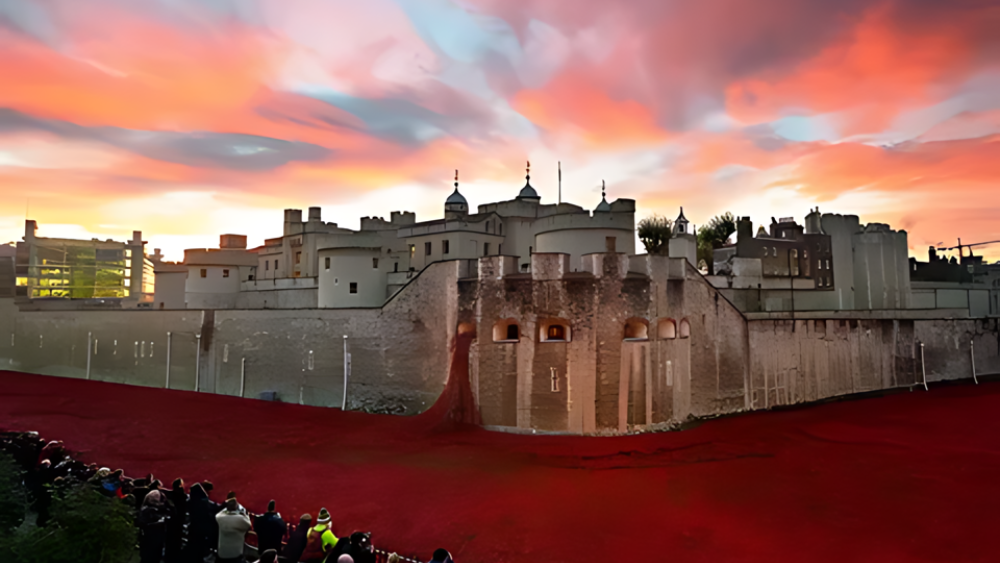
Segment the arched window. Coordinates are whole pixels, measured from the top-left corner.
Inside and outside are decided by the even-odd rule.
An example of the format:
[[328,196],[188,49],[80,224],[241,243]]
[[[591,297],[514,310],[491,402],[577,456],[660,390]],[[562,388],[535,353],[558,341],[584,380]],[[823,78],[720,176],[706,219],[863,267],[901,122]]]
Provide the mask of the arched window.
[[690,334],[690,326],[689,321],[685,318],[680,321],[679,330],[679,337],[683,339],[684,338],[689,338]]
[[648,323],[645,319],[639,318],[629,318],[625,325],[624,332],[624,340],[648,340]]
[[559,319],[547,319],[539,321],[539,342],[569,342],[571,338],[570,327],[566,321]]
[[658,339],[675,339],[677,336],[677,329],[675,321],[672,319],[667,318],[663,319],[660,319],[658,323]]
[[518,342],[520,338],[519,326],[516,320],[512,319],[505,319],[496,322],[493,328],[493,338],[494,342]]

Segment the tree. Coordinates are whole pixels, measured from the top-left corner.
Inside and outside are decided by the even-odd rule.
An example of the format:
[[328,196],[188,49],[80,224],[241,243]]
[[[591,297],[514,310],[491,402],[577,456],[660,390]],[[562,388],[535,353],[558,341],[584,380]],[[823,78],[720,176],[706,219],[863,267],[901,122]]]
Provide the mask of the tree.
[[52,502],[49,522],[42,528],[37,527],[28,516],[27,493],[22,481],[24,474],[8,454],[0,451],[0,552],[0,561],[16,561],[20,563],[127,563],[133,559],[137,538],[132,508],[120,499],[102,495],[89,484],[66,480],[51,486]]
[[655,214],[651,216],[643,219],[638,224],[637,233],[640,240],[643,244],[648,254],[655,255],[667,255],[669,242],[673,235],[673,224],[671,220],[659,215]]
[[736,220],[732,213],[727,212],[711,219],[708,224],[699,229],[697,235],[698,246],[697,251],[698,262],[705,261],[709,275],[714,275],[714,250],[723,246],[737,229]]

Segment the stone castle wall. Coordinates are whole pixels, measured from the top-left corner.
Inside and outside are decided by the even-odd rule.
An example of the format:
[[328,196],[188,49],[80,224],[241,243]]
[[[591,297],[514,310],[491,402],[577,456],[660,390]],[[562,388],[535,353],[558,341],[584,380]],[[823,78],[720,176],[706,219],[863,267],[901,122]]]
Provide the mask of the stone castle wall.
[[340,406],[343,398],[344,338],[347,334],[352,366],[348,390],[348,408],[413,415],[431,406],[444,388],[450,359],[449,344],[455,331],[458,269],[456,261],[431,265],[382,308],[307,310],[147,311],[135,310],[18,312],[11,300],[0,300],[0,368],[81,379],[87,376],[88,331],[91,336],[90,379],[155,387],[167,386],[167,335],[170,331],[170,389],[194,390],[197,370],[198,390],[238,396],[242,379],[245,397],[257,397],[262,391],[276,391],[280,400],[325,406]]
[[[806,319],[777,314],[743,315],[683,258],[630,257],[616,252],[583,256],[583,272],[573,272],[567,255],[535,253],[530,274],[520,274],[514,257],[492,256],[479,260],[477,277],[464,260],[432,264],[382,307],[363,309],[233,310],[96,310],[19,312],[10,299],[0,299],[0,364],[1,368],[64,377],[86,377],[89,347],[91,379],[156,387],[166,387],[167,332],[170,336],[170,389],[202,391],[251,397],[273,390],[281,401],[339,407],[343,399],[344,334],[348,335],[351,369],[348,391],[348,408],[402,414],[420,413],[434,403],[446,384],[456,330],[475,332],[470,351],[470,384],[485,426],[577,433],[618,432],[701,417],[815,401],[841,395],[908,386],[928,382],[972,377],[973,352],[977,373],[1000,374],[1000,327],[997,319],[941,319],[905,311],[817,313]],[[518,324],[517,341],[493,341],[497,322]],[[561,342],[541,341],[550,324],[564,325],[570,338]],[[627,338],[626,326],[646,338]]]

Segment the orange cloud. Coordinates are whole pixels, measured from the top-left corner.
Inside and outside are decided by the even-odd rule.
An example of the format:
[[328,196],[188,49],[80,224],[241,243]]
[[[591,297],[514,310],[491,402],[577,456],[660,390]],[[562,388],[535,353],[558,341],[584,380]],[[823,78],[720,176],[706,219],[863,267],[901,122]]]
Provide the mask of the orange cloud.
[[268,81],[281,57],[281,45],[267,41],[235,24],[226,29],[224,35],[189,32],[126,14],[102,10],[102,19],[113,21],[113,25],[102,25],[100,32],[86,35],[77,30],[73,48],[64,54],[18,35],[0,31],[0,49],[5,55],[0,61],[0,75],[4,76],[4,86],[0,91],[0,105],[42,117],[61,119],[85,125],[110,125],[134,129],[215,130],[235,108],[242,109]]
[[844,136],[883,131],[902,110],[938,102],[946,98],[958,81],[973,69],[976,52],[959,25],[926,26],[918,30],[908,30],[895,20],[888,3],[868,11],[863,19],[841,39],[823,49],[818,55],[787,71],[735,81],[726,88],[726,106],[729,113],[738,119],[751,122],[773,121],[789,110],[805,111],[811,114],[843,112],[838,124]]
[[657,144],[667,139],[667,133],[657,126],[655,116],[651,110],[639,102],[630,99],[616,100],[597,87],[592,79],[582,75],[568,73],[559,76],[541,89],[521,91],[514,96],[511,106],[538,126],[557,133],[569,130],[591,148],[623,148]]

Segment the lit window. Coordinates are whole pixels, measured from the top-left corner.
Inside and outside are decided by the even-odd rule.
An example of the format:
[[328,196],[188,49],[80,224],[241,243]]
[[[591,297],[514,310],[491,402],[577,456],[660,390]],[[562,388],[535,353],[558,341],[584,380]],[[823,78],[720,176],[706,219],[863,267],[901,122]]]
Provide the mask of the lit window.
[[830,269],[830,263],[828,259],[826,261],[826,269]]
[[552,325],[548,327],[547,334],[547,340],[555,340],[560,341],[565,340],[565,328],[561,325]]
[[353,294],[357,294],[357,283],[355,282],[350,282],[349,287],[349,293]]
[[223,276],[221,277],[228,278],[230,273],[229,269],[223,269]]
[[207,269],[203,269],[200,269],[200,277],[202,278],[206,278],[207,276]]

